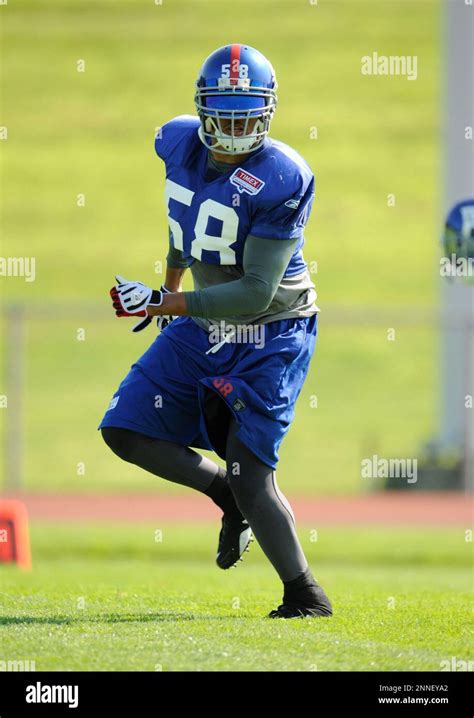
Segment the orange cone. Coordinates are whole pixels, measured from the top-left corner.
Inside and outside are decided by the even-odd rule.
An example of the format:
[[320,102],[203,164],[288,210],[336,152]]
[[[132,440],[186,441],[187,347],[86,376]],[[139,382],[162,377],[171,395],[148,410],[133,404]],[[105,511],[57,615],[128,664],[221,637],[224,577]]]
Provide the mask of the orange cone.
[[28,522],[28,517],[26,505],[18,500],[0,498],[0,563],[4,562],[8,563],[13,562],[25,569],[31,569],[31,555]]

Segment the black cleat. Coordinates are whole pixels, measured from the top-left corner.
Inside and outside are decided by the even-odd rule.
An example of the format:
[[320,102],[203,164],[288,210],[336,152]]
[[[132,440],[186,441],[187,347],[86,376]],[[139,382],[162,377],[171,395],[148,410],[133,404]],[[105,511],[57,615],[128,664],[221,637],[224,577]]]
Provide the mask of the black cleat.
[[268,615],[269,618],[282,618],[286,619],[293,618],[319,617],[323,616],[328,617],[333,614],[331,603],[321,586],[317,585],[306,588],[306,597],[300,591],[298,597],[292,597],[284,595],[282,604],[275,610],[271,611]]
[[242,561],[242,554],[249,549],[249,545],[252,540],[252,532],[248,522],[244,519],[229,518],[224,514],[222,518],[222,527],[219,536],[218,550],[216,560],[217,565],[222,569],[227,569],[236,565],[239,560]]

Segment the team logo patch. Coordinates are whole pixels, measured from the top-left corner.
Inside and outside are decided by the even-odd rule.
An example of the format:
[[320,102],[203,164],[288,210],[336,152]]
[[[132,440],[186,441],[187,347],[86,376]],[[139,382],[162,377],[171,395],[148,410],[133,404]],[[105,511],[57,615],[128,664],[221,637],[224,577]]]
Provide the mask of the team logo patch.
[[241,193],[245,192],[251,195],[257,195],[266,183],[264,181],[245,171],[241,168],[237,168],[230,178],[230,182],[237,187],[238,191]]

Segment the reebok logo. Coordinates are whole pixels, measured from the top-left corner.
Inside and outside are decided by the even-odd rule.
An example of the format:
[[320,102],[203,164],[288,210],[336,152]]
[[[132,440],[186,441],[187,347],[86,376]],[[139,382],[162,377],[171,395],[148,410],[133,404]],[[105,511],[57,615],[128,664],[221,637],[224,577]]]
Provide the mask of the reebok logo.
[[59,703],[63,703],[67,704],[69,708],[78,708],[78,685],[45,685],[38,681],[36,684],[27,685],[25,700],[28,703],[42,703],[46,704]]
[[292,199],[289,200],[285,202],[285,206],[286,206],[291,209],[297,209],[300,203],[300,200]]
[[107,411],[113,410],[116,407],[119,400],[119,395],[117,396],[112,398],[109,404]]

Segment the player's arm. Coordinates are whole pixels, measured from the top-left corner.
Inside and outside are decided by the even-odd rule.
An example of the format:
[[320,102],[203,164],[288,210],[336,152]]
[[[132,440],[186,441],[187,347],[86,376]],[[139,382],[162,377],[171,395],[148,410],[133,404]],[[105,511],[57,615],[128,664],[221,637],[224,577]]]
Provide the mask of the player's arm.
[[168,266],[166,272],[164,285],[169,291],[173,293],[182,291],[182,282],[185,271],[185,269],[173,268]]
[[167,266],[164,285],[166,289],[173,293],[182,291],[182,282],[184,274],[189,265],[189,261],[184,256],[182,252],[174,247],[172,242],[171,231],[169,234],[169,248],[167,256]]
[[217,318],[229,316],[246,316],[265,311],[271,303],[298,242],[298,239],[287,240],[259,238],[249,235],[245,243],[243,258],[243,268],[244,274],[240,279],[191,292],[179,292],[164,295],[161,306],[148,306],[149,315],[167,314]]
[[[117,316],[144,316],[145,320],[133,328],[137,332],[150,322],[150,317],[163,315],[207,317],[246,316],[262,312],[268,308],[275,294],[298,242],[298,239],[271,239],[256,237],[249,235],[245,244],[243,258],[243,275],[240,279],[191,292],[176,291],[171,293],[166,286],[159,290],[153,290],[139,282],[130,282],[117,276],[118,284],[110,291]],[[179,276],[175,273],[172,278],[179,283]],[[171,268],[178,272],[180,268]]]

